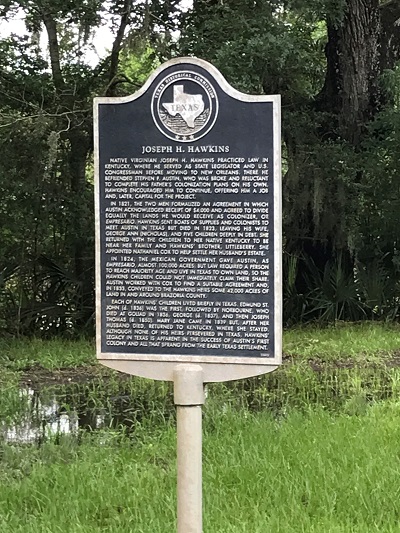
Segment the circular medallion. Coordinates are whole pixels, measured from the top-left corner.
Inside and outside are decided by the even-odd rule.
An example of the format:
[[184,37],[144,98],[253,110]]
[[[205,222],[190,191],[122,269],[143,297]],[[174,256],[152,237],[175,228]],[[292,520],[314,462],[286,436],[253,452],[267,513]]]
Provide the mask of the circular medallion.
[[218,101],[215,89],[207,79],[198,73],[190,71],[179,71],[168,75],[159,83],[153,93],[151,105],[153,118],[156,125],[163,134],[170,139],[182,142],[192,142],[204,137],[212,128],[218,115]]

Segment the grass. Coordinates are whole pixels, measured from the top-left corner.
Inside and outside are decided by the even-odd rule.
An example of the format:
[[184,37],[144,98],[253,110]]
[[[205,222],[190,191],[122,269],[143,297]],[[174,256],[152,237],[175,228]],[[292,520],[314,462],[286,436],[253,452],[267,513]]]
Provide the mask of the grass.
[[[350,358],[354,361],[373,361],[400,349],[400,325],[396,324],[380,322],[363,322],[352,324],[339,322],[335,325],[324,328],[313,326],[299,327],[284,331],[283,338],[283,347],[285,353],[297,359],[307,360],[316,358],[320,361],[329,361]],[[91,366],[96,364],[95,348],[94,341],[82,339],[78,341],[57,339],[51,340],[43,340],[35,339],[0,339],[0,361],[4,370],[17,371],[38,367],[50,370],[55,370],[63,368],[75,368],[81,366]]]
[[[400,348],[400,326],[377,323],[362,323],[321,329],[308,327],[285,331],[284,350],[292,358],[275,372],[256,378],[208,386],[208,397],[204,411],[204,533],[400,533],[400,514],[398,510],[400,465],[400,369],[387,364]],[[57,400],[64,409],[74,411],[90,406],[94,413],[107,413],[110,429],[66,435],[51,435],[35,445],[10,445],[0,441],[0,533],[163,533],[175,531],[176,477],[174,410],[170,385],[137,378],[120,380],[117,373],[107,370],[91,382],[51,387],[41,393],[41,402]],[[0,340],[0,420],[10,423],[31,408],[18,390],[21,373],[68,368],[83,372],[95,364],[94,345],[88,341],[42,341]]]
[[[207,443],[206,464],[216,468],[213,486],[205,489],[210,496],[206,502],[212,508],[208,531],[235,532],[334,532],[394,532],[399,525],[396,504],[399,493],[397,478],[400,473],[399,450],[399,431],[396,420],[399,414],[399,405],[391,404],[370,407],[363,417],[333,416],[320,409],[311,410],[307,413],[291,412],[287,418],[277,421],[264,413],[256,416],[241,416],[228,414]],[[223,525],[223,516],[232,518],[230,525]]]
[[18,371],[27,370],[31,368],[40,367],[50,370],[56,370],[62,368],[72,368],[96,364],[95,349],[94,341],[86,340],[83,339],[78,341],[57,339],[52,340],[32,339],[22,339],[0,339],[0,361],[3,367],[13,371]]
[[349,358],[356,362],[370,360],[375,360],[400,349],[400,324],[395,323],[371,322],[366,322],[352,324],[339,322],[336,325],[324,328],[320,328],[313,326],[294,328],[284,332],[284,351],[291,356],[303,359],[311,359],[316,358],[320,361],[329,361]]
[[[252,414],[244,410],[240,412],[228,409],[223,413],[211,400],[204,416],[204,531],[212,533],[394,533],[400,530],[398,506],[400,466],[400,406],[396,401],[370,405],[363,416],[333,415],[321,409],[310,409],[305,413],[294,412],[278,420],[267,413]],[[80,445],[72,438],[65,438],[57,445],[52,441],[36,449],[3,447],[0,474],[2,489],[0,496],[0,530],[4,533],[35,533],[42,532],[83,533],[112,532],[162,533],[175,531],[175,430],[171,424],[163,428],[142,427],[134,441],[119,433],[111,432],[83,435]]]
[[[207,386],[211,396],[219,399],[221,404],[253,411],[269,410],[277,416],[291,409],[307,409],[310,404],[320,406],[333,412],[362,413],[370,402],[398,398],[400,391],[400,367],[391,367],[387,363],[400,347],[399,326],[370,322],[355,324],[338,323],[335,327],[322,329],[307,327],[284,331],[284,351],[292,357],[274,372],[263,376],[225,384],[214,384]],[[171,397],[171,386],[158,382],[132,377],[121,381],[120,375],[96,363],[93,342],[83,340],[76,341],[4,340],[0,341],[0,420],[10,423],[23,417],[30,416],[31,406],[26,395],[21,396],[18,383],[23,369],[26,375],[33,378],[40,373],[42,368],[55,373],[62,368],[70,368],[78,378],[82,377],[82,384],[51,387],[49,394],[68,410],[80,409],[86,404],[95,412],[106,412],[111,425],[115,425],[113,419],[131,420],[135,423],[142,418],[143,413],[150,413],[159,420],[169,419],[174,413]],[[126,410],[123,417],[117,416],[117,411]]]
[[[302,327],[285,330],[283,334],[283,349],[286,354],[296,359],[302,360],[317,359],[321,361],[333,361],[350,359],[355,362],[376,361],[400,349],[400,325],[396,324],[380,322],[362,322],[355,324],[343,323],[339,322],[335,325],[324,328],[313,326]],[[73,368],[81,366],[91,366],[96,364],[95,346],[94,341],[82,339],[78,341],[73,340],[9,339],[0,339],[0,359],[2,370],[19,371],[40,367],[50,370],[57,370],[63,368]]]

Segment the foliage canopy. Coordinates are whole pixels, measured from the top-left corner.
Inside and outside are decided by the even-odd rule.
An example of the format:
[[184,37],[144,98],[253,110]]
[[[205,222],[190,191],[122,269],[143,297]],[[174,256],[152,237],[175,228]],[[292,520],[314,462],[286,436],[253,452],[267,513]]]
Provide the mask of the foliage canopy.
[[[178,0],[88,0],[84,2],[51,0],[3,1],[0,20],[10,20],[17,15],[25,18],[27,32],[25,36],[13,35],[0,39],[0,285],[0,328],[11,335],[30,334],[80,333],[90,330],[93,312],[92,105],[93,96],[130,94],[142,85],[151,70],[161,62],[176,55],[194,55],[211,61],[238,90],[251,93],[281,93],[283,104],[284,173],[285,303],[287,324],[308,319],[397,318],[399,297],[399,223],[400,201],[398,173],[400,124],[398,83],[399,27],[400,7],[396,1],[361,0],[321,1],[239,0],[194,0],[192,8],[184,10]],[[107,55],[93,62],[93,37],[98,26],[108,23],[113,38]],[[40,44],[40,35],[46,35],[46,49]]]

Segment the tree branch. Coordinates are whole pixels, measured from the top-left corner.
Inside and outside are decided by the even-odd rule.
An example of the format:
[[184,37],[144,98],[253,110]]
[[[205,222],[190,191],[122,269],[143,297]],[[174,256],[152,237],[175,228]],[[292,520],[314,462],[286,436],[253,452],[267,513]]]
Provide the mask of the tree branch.
[[51,14],[47,12],[42,12],[41,15],[47,32],[48,38],[51,67],[54,84],[57,90],[57,91],[61,92],[65,87],[65,83],[63,77],[61,68],[58,38],[57,33],[56,22]]
[[400,0],[389,0],[380,6],[381,20],[381,33],[380,37],[381,55],[381,69],[391,69],[400,58]]
[[112,48],[110,60],[109,80],[109,84],[106,92],[106,96],[115,96],[115,89],[116,85],[112,83],[117,74],[119,62],[119,56],[121,48],[122,41],[125,33],[126,28],[128,24],[131,11],[131,0],[125,0],[123,10],[121,17],[120,23]]
[[107,96],[109,96],[115,93],[115,89],[117,85],[119,85],[123,83],[128,83],[137,89],[141,88],[139,87],[141,86],[135,83],[129,78],[124,74],[119,74],[121,75],[116,75],[109,83],[106,89],[105,94]]
[[[71,122],[71,116],[76,117],[78,114],[86,116],[91,110],[91,108],[76,111],[72,111],[56,113],[50,113],[42,112],[37,114],[33,114],[17,117],[13,117],[11,121],[7,123],[0,123],[0,129],[8,127],[17,124],[18,122],[30,120],[37,118],[44,117],[50,117],[55,118],[66,117],[68,122],[68,127],[65,129],[60,131],[59,133],[70,130]],[[0,118],[8,118],[8,116],[0,113]],[[80,122],[83,123],[83,120]]]

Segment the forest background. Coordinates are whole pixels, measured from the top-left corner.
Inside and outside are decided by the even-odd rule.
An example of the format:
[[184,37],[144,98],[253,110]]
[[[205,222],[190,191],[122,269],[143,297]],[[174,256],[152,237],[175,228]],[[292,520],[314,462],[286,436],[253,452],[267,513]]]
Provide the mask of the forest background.
[[[400,111],[399,70],[400,42],[400,1],[367,0],[194,0],[192,6],[183,8],[179,0],[1,0],[0,22],[24,16],[27,33],[0,38],[0,334],[14,336],[92,335],[94,320],[93,97],[130,95],[142,85],[151,71],[165,60],[184,54],[211,61],[235,88],[249,94],[282,94],[284,274],[284,318],[286,326],[307,321],[364,320],[397,320],[400,314],[400,215]],[[93,35],[102,24],[110,26],[111,43],[108,53],[94,61]]]

